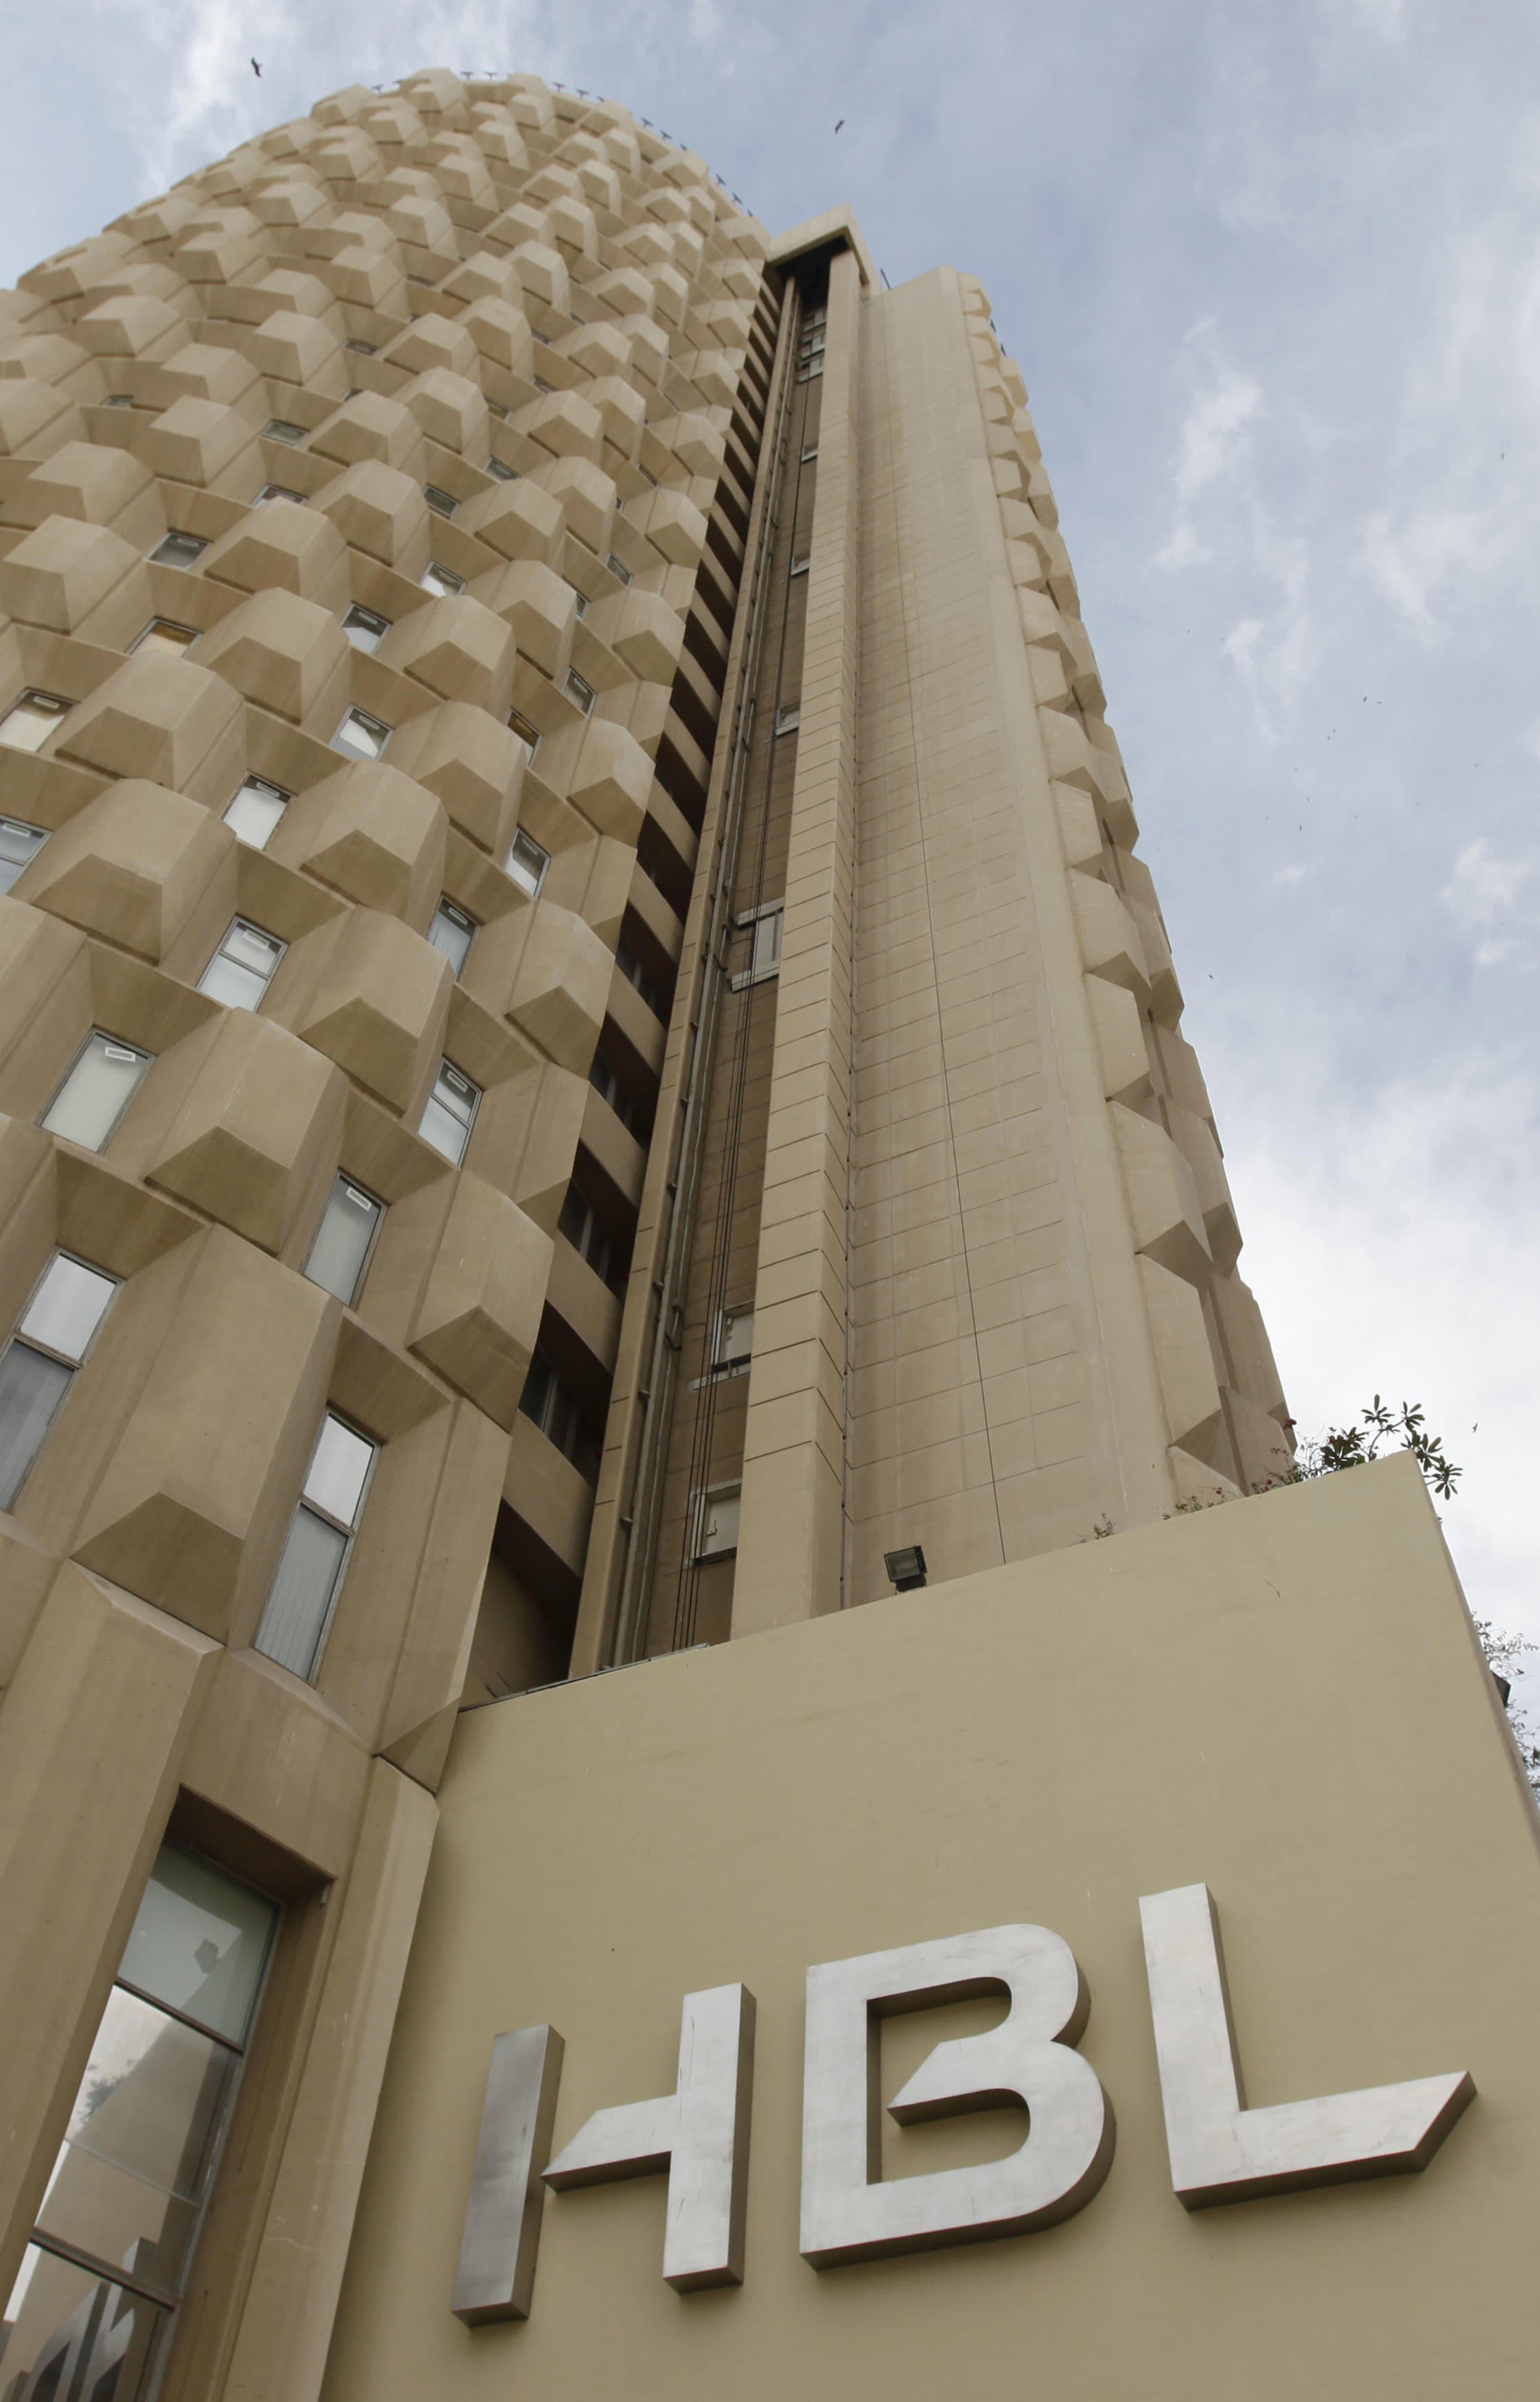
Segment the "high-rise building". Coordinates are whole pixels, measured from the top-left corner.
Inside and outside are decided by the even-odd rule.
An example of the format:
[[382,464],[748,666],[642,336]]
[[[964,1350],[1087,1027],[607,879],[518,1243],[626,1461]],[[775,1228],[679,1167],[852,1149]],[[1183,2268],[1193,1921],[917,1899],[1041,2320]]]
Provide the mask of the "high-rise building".
[[[902,2398],[995,2377],[1023,2341],[1020,2246],[910,2264],[914,2251],[1043,2227],[1031,2285],[1058,2392],[1098,2397],[1148,2381],[1149,2323],[1094,2309],[1115,2092],[1153,2074],[1128,2022],[1153,2009],[1170,2164],[1132,2106],[1118,2188],[1165,2213],[1121,2270],[1244,2326],[1268,2285],[1266,2243],[1188,2257],[1189,2207],[1428,2164],[1470,2097],[1464,2032],[1415,1983],[1423,1912],[1467,1909],[1470,1851],[1533,1880],[1529,1823],[1481,1665],[1409,1467],[1217,1510],[1287,1477],[1290,1423],[1250,1292],[1217,1135],[1024,388],[976,280],[942,268],[889,291],[845,212],[771,238],[694,156],[619,106],[510,74],[344,90],[29,273],[0,302],[0,1865],[5,2402],[382,2402],[402,2396],[844,2394],[865,2372]],[[1216,2066],[1227,2012],[1205,1875],[1249,1974],[1270,1953],[1243,1884],[1254,1856],[1286,1952],[1346,1990],[1342,2060],[1266,2032],[1285,2093],[1372,2087],[1272,2125]],[[1176,2342],[1173,2395],[1370,2393],[1328,2202],[1258,2205],[1341,2352],[1341,2380],[1283,2336],[1276,2383]],[[1509,2150],[1481,2151],[1481,2118],[1450,2147],[1460,2257],[1511,2278]],[[1533,2129],[1540,2078],[1512,2064],[1532,1917],[1465,1934],[1492,1972],[1488,2036]],[[1501,2343],[1450,2366],[1412,2313],[1390,2392],[1506,2402]],[[1393,1593],[1431,1670],[1365,1733],[1355,1714]],[[1449,2246],[1438,2167],[1423,2216],[1379,2215],[1365,2293]],[[809,1983],[801,2251],[789,2210],[790,1963]],[[912,2079],[908,2170],[869,2128],[860,2047]],[[938,2005],[967,2059],[872,2032]],[[1448,1763],[1376,1815],[1398,1739]],[[667,2167],[664,2210],[567,2189]],[[755,2001],[759,2001],[762,2203],[746,2183]],[[1386,1864],[1438,1827],[1458,1836],[1409,1888]],[[1115,2031],[1077,2055],[1089,1956]],[[1003,1991],[1027,2031],[1006,2058],[977,1996]],[[955,2148],[1017,2102],[1014,2153]],[[1149,1997],[1123,1967],[1143,1882]]]

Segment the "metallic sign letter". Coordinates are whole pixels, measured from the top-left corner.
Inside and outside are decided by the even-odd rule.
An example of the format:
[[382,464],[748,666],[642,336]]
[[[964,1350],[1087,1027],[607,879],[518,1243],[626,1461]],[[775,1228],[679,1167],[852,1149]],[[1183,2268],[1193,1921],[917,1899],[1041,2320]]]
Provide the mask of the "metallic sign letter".
[[[801,2250],[816,2268],[1044,2227],[1079,2210],[1099,2189],[1110,2165],[1115,2138],[1111,2110],[1094,2070],[1072,2050],[1089,2016],[1089,1997],[1075,1957],[1062,1939],[1041,1926],[1009,1926],[811,1967],[808,1971]],[[986,2164],[881,2182],[874,2018],[1002,1989],[1011,1996],[1009,2015],[987,2034],[940,2043],[888,2106],[900,2124],[1021,2102],[1031,2113],[1028,2133],[1016,2152]]]
[[663,2276],[678,2292],[742,2282],[755,2003],[742,1985],[734,1984],[688,1995],[683,2002],[676,2092],[658,2098],[597,2111],[545,2171],[546,2182],[560,2189],[667,2169],[668,2184]]
[[1459,2073],[1254,2109],[1245,2107],[1232,2034],[1214,1905],[1206,1885],[1200,1884],[1143,1898],[1140,1907],[1173,2186],[1188,2209],[1302,2188],[1423,2168],[1477,2091],[1468,2074]]
[[547,2025],[538,2025],[497,2036],[492,2050],[452,2304],[455,2314],[467,2325],[529,2316],[544,2191],[541,2173],[549,2152],[563,2052],[562,2037]]

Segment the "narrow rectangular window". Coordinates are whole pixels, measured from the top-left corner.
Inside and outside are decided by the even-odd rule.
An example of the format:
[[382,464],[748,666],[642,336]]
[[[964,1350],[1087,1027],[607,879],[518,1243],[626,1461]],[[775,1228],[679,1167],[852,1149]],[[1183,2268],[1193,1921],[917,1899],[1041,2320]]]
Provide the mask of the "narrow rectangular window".
[[332,747],[350,756],[367,761],[378,759],[382,755],[393,729],[358,708],[349,710],[332,739]]
[[152,1063],[152,1055],[100,1030],[91,1031],[40,1121],[43,1129],[96,1153],[105,1147]]
[[346,1175],[337,1176],[305,1264],[306,1277],[350,1306],[353,1303],[384,1214],[384,1205]]
[[117,1286],[117,1279],[62,1252],[54,1253],[9,1343],[0,1357],[0,1509],[9,1510],[89,1348]]
[[573,592],[576,616],[580,621],[585,618],[589,605],[588,597],[577,587],[569,583],[569,588]]
[[145,2402],[154,2390],[217,2167],[270,1954],[279,1909],[270,1899],[196,1854],[167,1843],[158,1856],[88,2063],[34,2230],[4,2314],[7,2394],[117,2402]]
[[749,954],[748,965],[733,978],[734,988],[737,989],[777,977],[780,965],[784,904],[777,903],[761,908],[738,922],[740,929],[747,927],[749,934]]
[[438,597],[452,597],[464,592],[466,578],[435,561],[431,563],[419,580],[420,587]]
[[305,496],[299,491],[274,482],[267,482],[256,494],[256,505],[278,500],[287,501],[303,505]]
[[532,1355],[518,1409],[590,1483],[598,1476],[600,1445],[574,1395],[566,1387],[546,1357],[537,1349]]
[[377,1455],[377,1446],[329,1410],[325,1415],[254,1640],[255,1650],[304,1679],[313,1679],[327,1635]]
[[254,849],[264,850],[282,819],[291,796],[287,792],[259,776],[248,775],[224,813],[224,821],[241,841]]
[[506,863],[506,870],[512,879],[533,898],[539,897],[550,863],[550,854],[522,828],[516,832]]
[[275,972],[288,946],[282,941],[242,918],[235,918],[199,982],[199,990],[230,1007],[253,1010],[259,1008]]
[[295,422],[275,418],[268,421],[263,430],[263,437],[292,446],[303,443],[307,438],[308,429]]
[[606,563],[610,572],[625,586],[630,586],[634,580],[633,573],[616,554],[611,552],[607,558]]
[[361,651],[371,653],[377,650],[381,640],[390,628],[392,620],[358,603],[348,609],[342,620],[342,628],[350,643]]
[[810,556],[804,554],[792,559],[790,570],[790,578],[794,579],[807,573],[810,566]]
[[441,1065],[419,1129],[424,1139],[457,1166],[463,1160],[481,1096],[481,1089],[446,1058]]
[[158,652],[177,656],[185,654],[198,639],[198,629],[157,617],[131,645],[131,655],[138,655],[146,652]]
[[460,504],[455,496],[443,489],[427,483],[424,487],[424,495],[430,509],[442,518],[450,518],[456,512]]
[[61,697],[28,689],[0,720],[0,745],[22,752],[36,752],[65,718],[73,704]]
[[741,1305],[723,1308],[717,1317],[710,1361],[714,1369],[724,1369],[747,1363],[752,1355],[754,1311],[752,1305]]
[[158,546],[149,554],[151,561],[179,568],[190,568],[209,546],[208,539],[175,531],[168,533]]
[[48,839],[48,830],[8,818],[0,818],[0,893],[9,892],[26,866]]
[[800,703],[787,705],[777,709],[774,733],[778,737],[797,729],[800,725]]
[[428,940],[450,960],[454,976],[458,981],[467,959],[476,929],[475,921],[446,898],[442,896],[429,929]]
[[527,716],[517,710],[510,711],[508,723],[510,728],[528,748],[529,763],[532,765],[539,751],[542,739],[541,732]]
[[702,1564],[735,1556],[738,1546],[741,1487],[735,1484],[699,1491],[693,1499],[692,1557]]
[[517,480],[519,472],[494,455],[490,455],[486,462],[486,472],[500,480]]
[[624,1284],[624,1272],[620,1269],[616,1242],[575,1180],[569,1186],[558,1220],[558,1232],[586,1263],[612,1291]]
[[567,676],[564,688],[567,696],[579,709],[584,716],[591,715],[598,698],[594,688],[574,670],[571,670]]

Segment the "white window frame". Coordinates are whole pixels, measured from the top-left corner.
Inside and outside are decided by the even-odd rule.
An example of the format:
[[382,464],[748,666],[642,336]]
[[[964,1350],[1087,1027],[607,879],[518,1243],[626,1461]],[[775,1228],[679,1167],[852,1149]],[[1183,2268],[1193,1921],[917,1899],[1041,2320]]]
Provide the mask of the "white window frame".
[[55,1132],[48,1123],[93,1044],[98,1042],[130,1056],[140,1064],[140,1072],[98,1142],[89,1147],[79,1143],[77,1138],[60,1134],[57,1139],[75,1142],[77,1147],[100,1153],[107,1148],[157,1056],[101,1028],[93,1027],[73,1057],[69,1067],[39,1117],[38,1125],[45,1131]]
[[[278,946],[259,997],[254,1001],[221,1002],[227,1008],[248,1009],[254,1015],[265,1001],[288,948],[288,943],[267,929],[238,914],[230,922],[212,955],[199,980],[198,989],[205,992],[205,981],[226,952],[226,946],[238,929],[256,934],[268,944]],[[244,968],[246,962],[235,959],[232,963]],[[207,995],[216,1000],[218,995]]]
[[736,921],[736,931],[750,932],[750,954],[749,965],[733,975],[731,983],[734,991],[777,978],[781,965],[785,898],[759,905],[741,914]]
[[741,1479],[696,1489],[691,1496],[689,1518],[689,1557],[692,1564],[705,1565],[736,1556],[740,1533]]

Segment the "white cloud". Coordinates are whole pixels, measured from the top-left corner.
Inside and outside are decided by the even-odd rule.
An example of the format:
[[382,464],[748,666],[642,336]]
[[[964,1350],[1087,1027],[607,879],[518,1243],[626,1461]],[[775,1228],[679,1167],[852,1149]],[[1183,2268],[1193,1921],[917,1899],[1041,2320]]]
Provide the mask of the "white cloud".
[[1467,508],[1412,506],[1396,522],[1391,512],[1382,511],[1369,519],[1364,529],[1361,558],[1369,576],[1409,627],[1425,634],[1437,630],[1430,602],[1451,578],[1464,575],[1467,580],[1489,573],[1508,544],[1508,533],[1486,514]]
[[1517,947],[1521,932],[1534,924],[1534,912],[1522,908],[1527,888],[1535,873],[1535,861],[1500,857],[1488,837],[1476,837],[1459,851],[1450,878],[1438,897],[1462,932],[1474,942],[1477,966],[1492,966],[1509,957]]
[[1271,1078],[1263,1109],[1239,1059],[1223,1064],[1214,1081],[1235,1083],[1222,1124],[1245,1243],[1240,1268],[1257,1291],[1301,1435],[1351,1420],[1377,1390],[1392,1401],[1421,1401],[1429,1425],[1464,1472],[1455,1498],[1439,1508],[1474,1611],[1540,1637],[1540,1588],[1533,1578],[1533,1459],[1540,1447],[1540,1389],[1533,1374],[1533,1329],[1540,1320],[1540,1083],[1529,1071],[1443,1073],[1389,1083],[1355,1105],[1322,1101],[1341,1082],[1325,1059],[1320,1084],[1284,1089]]
[[1180,500],[1189,502],[1234,463],[1244,449],[1243,434],[1261,411],[1261,389],[1252,379],[1221,363],[1217,363],[1213,381],[1194,397],[1182,428],[1176,482]]

